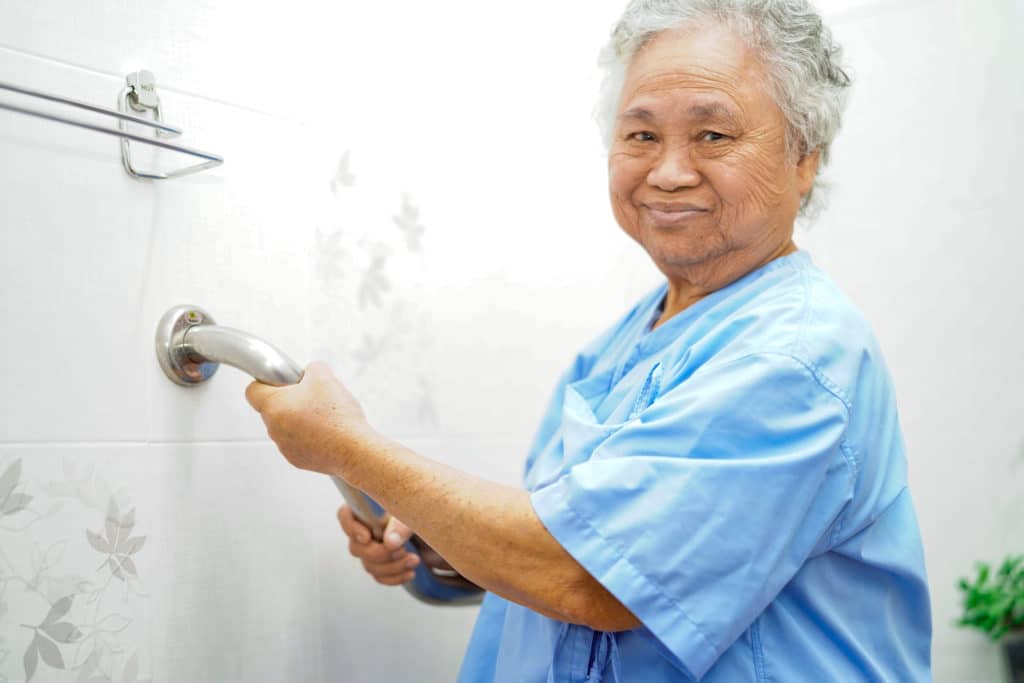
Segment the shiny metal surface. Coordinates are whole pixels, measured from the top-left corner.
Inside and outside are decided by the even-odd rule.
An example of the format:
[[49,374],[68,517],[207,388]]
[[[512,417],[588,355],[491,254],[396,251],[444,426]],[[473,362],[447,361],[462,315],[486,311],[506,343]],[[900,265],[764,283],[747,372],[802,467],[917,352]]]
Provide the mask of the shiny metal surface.
[[[202,171],[223,164],[223,159],[218,156],[146,138],[122,136],[120,141],[122,162],[125,171],[131,176],[137,179],[162,180],[183,176]],[[127,113],[129,109],[140,112],[151,112],[156,122],[162,122],[162,112],[159,98],[156,92],[155,77],[152,73],[145,70],[129,74],[126,78],[126,87],[121,93],[118,103],[121,112]],[[130,140],[137,141],[183,152],[206,160],[193,165],[166,172],[146,171],[136,168],[131,159]],[[171,131],[157,127],[156,136],[173,137],[180,134],[180,130]],[[121,119],[118,124],[121,131],[125,131],[125,120]]]
[[[261,382],[274,386],[283,386],[299,383],[303,374],[302,368],[282,351],[268,342],[243,331],[217,325],[211,315],[202,307],[190,305],[179,305],[167,310],[158,323],[155,338],[155,348],[159,363],[165,374],[171,381],[183,386],[194,386],[211,378],[222,363],[239,369]],[[387,516],[378,513],[376,506],[367,495],[338,477],[330,477],[357,517],[370,527],[375,539],[382,539]]]
[[[6,82],[0,81],[0,89],[26,96],[44,100],[117,119],[119,127],[113,128],[8,102],[0,102],[1,109],[121,138],[122,148],[122,161],[127,171],[136,178],[163,179],[181,176],[214,167],[223,163],[223,157],[162,140],[157,137],[149,137],[127,131],[124,124],[130,123],[152,128],[160,137],[172,137],[182,134],[182,129],[163,123],[157,115],[156,121],[126,112],[129,107],[134,108],[129,97],[136,91],[130,86],[121,93],[122,107],[125,111],[114,110],[73,99]],[[140,172],[133,168],[125,146],[129,140],[203,159],[201,163],[166,173]],[[138,102],[153,102],[148,95],[134,101]],[[137,87],[141,88],[141,80],[136,79]],[[147,111],[144,107],[138,111]]]
[[303,375],[302,369],[279,349],[267,342],[241,330],[210,324],[202,323],[188,326],[177,341],[179,352],[195,363],[223,363],[243,371],[262,383],[274,386],[284,386],[298,383]]
[[206,381],[217,371],[220,363],[204,359],[197,359],[191,356],[183,344],[184,333],[190,328],[203,323],[214,325],[216,321],[203,309],[196,306],[179,305],[170,309],[163,315],[158,323],[155,338],[155,350],[161,368],[169,379],[179,385],[190,386]]

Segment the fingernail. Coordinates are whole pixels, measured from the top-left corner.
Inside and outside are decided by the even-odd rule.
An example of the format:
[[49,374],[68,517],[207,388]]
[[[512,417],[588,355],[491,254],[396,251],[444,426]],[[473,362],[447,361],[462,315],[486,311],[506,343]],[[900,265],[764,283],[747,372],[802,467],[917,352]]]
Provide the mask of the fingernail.
[[418,559],[415,555],[406,560],[405,565],[409,568],[415,568],[418,563]]
[[402,544],[402,540],[401,535],[396,532],[390,532],[388,535],[388,540],[393,544],[399,545]]

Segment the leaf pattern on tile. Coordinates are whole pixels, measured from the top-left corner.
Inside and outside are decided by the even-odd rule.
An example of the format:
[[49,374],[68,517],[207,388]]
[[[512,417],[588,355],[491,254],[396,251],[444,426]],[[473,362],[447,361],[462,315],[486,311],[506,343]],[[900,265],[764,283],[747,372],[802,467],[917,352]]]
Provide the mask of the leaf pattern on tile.
[[388,177],[373,179],[368,172],[361,173],[353,191],[338,180],[351,172],[351,161],[359,152],[343,148],[338,154],[340,171],[329,178],[332,192],[324,192],[324,199],[310,255],[312,277],[310,281],[311,321],[314,332],[311,356],[328,361],[342,377],[353,382],[351,387],[367,408],[379,412],[382,407],[386,417],[415,429],[437,430],[440,420],[429,377],[435,371],[423,352],[430,347],[432,318],[427,309],[430,299],[426,286],[429,222],[414,193],[402,187],[395,188]]
[[[137,558],[146,545],[147,537],[136,533],[136,511],[123,490],[115,496],[92,465],[81,466],[65,458],[62,477],[39,486],[27,475],[32,460],[0,462],[0,500],[10,500],[12,496],[30,489],[34,495],[33,504],[49,511],[42,516],[27,508],[41,523],[33,535],[42,540],[52,528],[60,533],[91,509],[100,511],[99,526],[86,530],[76,538],[59,537],[40,543],[23,536],[26,541],[16,553],[18,546],[3,539],[3,535],[23,534],[27,526],[0,525],[0,683],[8,683],[5,675],[21,682],[42,678],[69,683],[153,683],[139,678],[138,652],[132,661],[125,649],[125,639],[134,637],[131,630],[135,621],[129,612],[135,604],[123,602],[129,597],[149,597],[139,591]],[[76,573],[72,562],[88,562],[90,552],[101,552],[103,561],[99,568],[88,563],[80,573],[98,572],[99,583]],[[12,595],[19,600],[12,613],[8,602]],[[7,633],[20,634],[15,642],[5,637]],[[27,622],[24,629],[15,628],[16,624]],[[9,590],[20,586],[21,592]]]
[[62,461],[62,479],[51,480],[43,484],[42,489],[51,496],[56,498],[75,499],[88,507],[98,510],[103,510],[111,496],[110,487],[91,464],[80,465],[73,458],[65,457]]
[[86,528],[86,537],[88,542],[95,550],[107,556],[104,562],[114,576],[123,581],[138,575],[132,556],[141,550],[145,543],[146,536],[130,536],[135,524],[135,508],[121,514],[116,498],[112,496],[109,501],[106,515],[104,519],[104,535]]
[[58,645],[75,643],[82,638],[82,633],[73,623],[60,620],[66,616],[72,605],[75,596],[71,595],[62,598],[53,604],[41,622],[33,628],[34,635],[23,656],[23,665],[27,681],[31,680],[37,670],[40,658],[49,667],[62,670],[66,668],[64,658]]
[[384,351],[386,339],[383,337],[376,337],[365,333],[362,338],[362,343],[352,354],[352,358],[356,365],[356,370],[355,374],[359,375],[377,359]]
[[21,459],[19,458],[9,465],[0,477],[0,517],[13,515],[24,510],[33,499],[29,494],[16,492],[21,475]]
[[350,172],[350,150],[345,150],[340,158],[335,172],[335,176],[331,179],[330,186],[331,190],[336,194],[343,188],[352,187],[357,177]]
[[384,245],[378,244],[371,249],[370,264],[363,276],[359,289],[358,300],[361,308],[365,309],[369,306],[381,307],[383,297],[392,287],[387,268],[390,252]]
[[416,252],[422,251],[421,240],[426,229],[419,221],[419,210],[411,201],[408,195],[403,195],[401,210],[399,214],[393,215],[393,221],[403,235],[409,249]]

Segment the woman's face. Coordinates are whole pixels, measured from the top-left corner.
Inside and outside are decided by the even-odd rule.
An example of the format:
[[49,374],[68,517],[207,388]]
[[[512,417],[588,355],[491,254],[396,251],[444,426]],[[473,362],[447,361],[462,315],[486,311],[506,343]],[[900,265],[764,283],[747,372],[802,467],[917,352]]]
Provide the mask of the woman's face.
[[635,56],[627,72],[609,155],[609,187],[614,214],[621,227],[642,245],[666,276],[690,279],[693,273],[746,273],[789,245],[801,196],[810,190],[817,164],[817,153],[799,159],[787,151],[785,117],[768,92],[764,68],[754,53],[731,31],[716,27],[661,32]]

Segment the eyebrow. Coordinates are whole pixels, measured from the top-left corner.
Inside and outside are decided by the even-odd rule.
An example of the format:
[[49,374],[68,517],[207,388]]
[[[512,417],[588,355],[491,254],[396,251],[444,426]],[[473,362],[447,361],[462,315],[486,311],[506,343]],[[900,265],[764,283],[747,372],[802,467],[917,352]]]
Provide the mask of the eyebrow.
[[734,122],[736,118],[732,111],[725,106],[719,103],[711,103],[707,104],[699,104],[691,106],[688,112],[689,116],[695,120],[700,121],[704,121],[714,119],[724,119],[730,122]]

